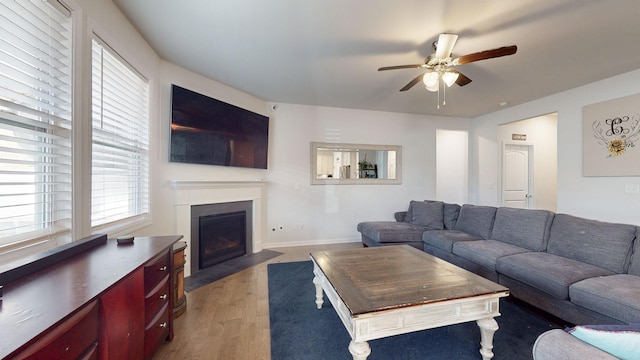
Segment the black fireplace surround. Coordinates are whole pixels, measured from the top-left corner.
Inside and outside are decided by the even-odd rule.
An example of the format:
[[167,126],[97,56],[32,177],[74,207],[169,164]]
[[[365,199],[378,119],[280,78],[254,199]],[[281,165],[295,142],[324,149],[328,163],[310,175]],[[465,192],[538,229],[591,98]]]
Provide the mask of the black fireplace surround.
[[253,201],[239,201],[234,202],[195,205],[191,206],[191,274],[231,259],[252,253],[252,225]]

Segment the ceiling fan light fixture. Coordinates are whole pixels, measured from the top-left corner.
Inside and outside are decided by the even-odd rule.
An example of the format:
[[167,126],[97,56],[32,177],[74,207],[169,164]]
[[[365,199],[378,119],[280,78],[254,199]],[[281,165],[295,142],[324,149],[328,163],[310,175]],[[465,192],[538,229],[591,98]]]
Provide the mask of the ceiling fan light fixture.
[[428,88],[438,84],[439,76],[438,72],[432,71],[425,74],[424,74],[423,78],[423,82],[427,87]]
[[428,85],[426,85],[426,89],[429,91],[433,92],[437,92],[439,89],[439,81],[440,80],[436,79],[435,83]]
[[442,74],[442,78],[445,84],[449,87],[453,85],[456,81],[458,78],[459,74],[456,72],[447,71]]

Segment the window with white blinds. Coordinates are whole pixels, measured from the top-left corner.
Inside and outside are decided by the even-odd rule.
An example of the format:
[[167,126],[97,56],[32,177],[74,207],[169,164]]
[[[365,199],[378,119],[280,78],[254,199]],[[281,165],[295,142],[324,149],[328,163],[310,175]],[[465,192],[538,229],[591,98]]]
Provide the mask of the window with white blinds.
[[0,1],[0,248],[8,249],[36,241],[70,238],[71,220],[71,185],[72,87],[72,22],[69,11],[55,0],[43,1],[24,1]]
[[147,80],[143,77],[99,38],[94,37],[92,44],[92,198],[91,226],[95,227],[146,214],[149,210],[148,180],[149,174],[148,135],[148,96],[149,88]]

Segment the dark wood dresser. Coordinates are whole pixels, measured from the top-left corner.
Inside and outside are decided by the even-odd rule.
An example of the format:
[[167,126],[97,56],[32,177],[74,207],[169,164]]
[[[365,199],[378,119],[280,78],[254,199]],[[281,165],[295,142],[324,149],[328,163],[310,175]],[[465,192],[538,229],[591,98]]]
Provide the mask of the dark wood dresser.
[[151,359],[159,346],[173,338],[173,245],[183,236],[159,236],[155,237],[136,237],[132,244],[116,244],[116,240],[110,240],[17,280],[4,285],[3,296],[0,302],[0,359]]

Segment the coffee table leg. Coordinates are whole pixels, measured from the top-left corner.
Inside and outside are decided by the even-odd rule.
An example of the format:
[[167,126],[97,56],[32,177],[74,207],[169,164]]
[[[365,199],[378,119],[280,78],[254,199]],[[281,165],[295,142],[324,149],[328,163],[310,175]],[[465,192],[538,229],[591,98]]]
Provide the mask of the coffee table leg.
[[355,342],[352,340],[349,345],[349,350],[352,355],[353,359],[354,360],[366,360],[366,358],[370,355],[371,351],[369,344],[365,341],[366,342]]
[[321,309],[324,301],[323,298],[323,294],[322,283],[321,279],[316,276],[314,276],[313,283],[315,284],[316,292],[316,298],[315,302],[317,307],[317,309]]
[[476,321],[480,329],[481,335],[481,347],[480,352],[484,360],[490,360],[494,355],[492,351],[493,345],[493,339],[494,333],[500,328],[494,318],[484,318]]

